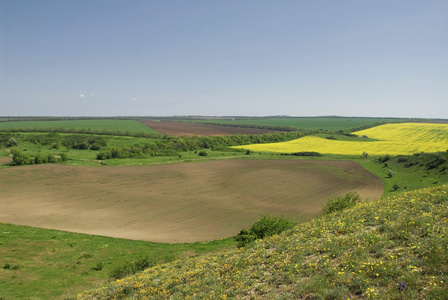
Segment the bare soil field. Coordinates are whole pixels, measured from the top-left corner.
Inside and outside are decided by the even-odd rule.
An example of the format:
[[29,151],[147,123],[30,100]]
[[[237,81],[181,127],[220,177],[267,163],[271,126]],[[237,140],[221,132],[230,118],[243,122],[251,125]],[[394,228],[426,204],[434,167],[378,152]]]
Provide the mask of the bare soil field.
[[6,164],[10,163],[12,159],[9,157],[0,157],[0,165]]
[[382,194],[383,186],[381,179],[368,172],[356,163],[344,161],[270,160],[246,160],[243,159],[142,167],[80,167],[52,164],[5,168],[0,169],[0,222],[131,239],[170,243],[204,241],[224,238],[235,235],[243,228],[247,228],[263,215],[285,216],[293,220],[302,220],[318,214],[328,197],[341,196],[350,191],[358,191],[364,199],[376,199]]
[[248,128],[234,127],[214,125],[193,123],[183,122],[168,122],[146,121],[140,121],[144,124],[157,131],[162,134],[167,134],[167,135],[176,137],[183,136],[222,136],[226,135],[249,134],[262,134],[270,132],[276,132],[271,130],[265,130],[253,128]]

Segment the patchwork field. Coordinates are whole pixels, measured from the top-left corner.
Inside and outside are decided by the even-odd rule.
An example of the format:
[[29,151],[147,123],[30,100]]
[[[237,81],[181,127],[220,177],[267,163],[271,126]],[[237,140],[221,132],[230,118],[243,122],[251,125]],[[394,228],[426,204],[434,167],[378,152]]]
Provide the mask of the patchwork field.
[[232,127],[216,125],[194,123],[180,122],[168,122],[146,121],[141,121],[142,123],[159,132],[159,133],[177,137],[182,136],[221,136],[226,135],[249,134],[262,134],[274,131],[270,130],[266,130],[251,128]]
[[237,234],[241,228],[248,227],[263,215],[285,216],[294,220],[304,219],[319,214],[322,206],[329,197],[339,196],[351,191],[358,191],[363,198],[376,199],[383,193],[383,181],[353,162],[344,161],[264,160],[227,160],[219,161],[145,167],[79,167],[53,164],[27,166],[2,169],[0,173],[0,218],[2,222],[100,235],[161,242],[184,242],[205,241],[228,237]]
[[246,125],[258,125],[281,126],[289,126],[302,129],[318,129],[333,130],[335,131],[358,127],[376,123],[391,122],[403,122],[407,119],[391,118],[373,118],[351,117],[296,117],[278,118],[272,117],[274,118],[237,118],[233,120],[226,119],[222,120],[211,119],[209,120],[194,120],[199,123],[203,122],[219,124],[237,125],[241,124]]
[[115,120],[99,119],[97,120],[66,120],[44,121],[24,121],[4,122],[0,122],[0,130],[21,129],[49,129],[53,128],[76,129],[106,130],[117,131],[143,132],[148,133],[156,133],[151,128],[135,120]]
[[401,123],[397,124],[387,124],[356,132],[352,134],[369,138],[364,140],[357,139],[352,141],[327,139],[315,136],[308,136],[291,141],[278,143],[248,145],[234,147],[237,148],[249,149],[253,151],[263,151],[289,153],[307,151],[311,151],[328,154],[355,155],[360,155],[365,152],[371,155],[389,155],[410,154],[425,152],[435,152],[448,150],[448,125],[444,124]]

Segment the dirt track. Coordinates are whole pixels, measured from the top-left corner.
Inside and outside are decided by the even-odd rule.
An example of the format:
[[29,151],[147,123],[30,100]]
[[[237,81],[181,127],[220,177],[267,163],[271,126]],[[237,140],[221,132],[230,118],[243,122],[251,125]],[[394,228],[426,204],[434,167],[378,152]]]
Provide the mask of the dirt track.
[[335,161],[275,160],[227,160],[209,162],[143,167],[78,167],[52,164],[5,168],[0,170],[0,222],[34,226],[101,235],[159,242],[188,242],[212,240],[236,235],[241,228],[247,228],[263,215],[267,214],[298,219],[318,214],[322,206],[328,198],[356,190],[365,198],[375,199],[382,194],[382,181],[353,162]]
[[195,123],[181,122],[167,122],[145,121],[140,121],[144,124],[148,126],[162,134],[167,134],[167,135],[176,137],[183,136],[222,136],[226,135],[249,134],[262,134],[275,131],[270,130],[266,130],[251,128],[232,127],[226,126],[212,125]]

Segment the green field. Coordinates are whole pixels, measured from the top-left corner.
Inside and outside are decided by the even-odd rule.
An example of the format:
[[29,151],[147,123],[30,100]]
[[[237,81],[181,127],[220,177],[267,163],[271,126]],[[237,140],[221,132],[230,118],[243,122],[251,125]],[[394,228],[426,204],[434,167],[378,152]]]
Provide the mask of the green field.
[[395,122],[403,122],[408,121],[408,119],[388,118],[364,118],[342,117],[290,117],[286,118],[256,118],[242,119],[238,118],[234,120],[196,120],[193,122],[206,123],[236,125],[242,124],[245,125],[257,125],[280,126],[289,126],[302,129],[321,129],[335,131],[356,128],[376,123]]
[[234,245],[234,240],[230,239],[208,242],[184,244],[167,244],[112,238],[30,227],[0,223],[0,299],[61,299],[75,295],[83,290],[98,286],[112,280],[110,272],[119,269],[129,262],[135,262],[147,257],[150,265],[172,261],[183,257],[194,256],[231,247]]
[[59,120],[53,121],[24,121],[4,122],[0,122],[0,130],[23,129],[55,129],[59,128],[68,129],[85,129],[98,130],[121,131],[153,133],[158,133],[145,125],[135,120],[69,120],[65,121]]

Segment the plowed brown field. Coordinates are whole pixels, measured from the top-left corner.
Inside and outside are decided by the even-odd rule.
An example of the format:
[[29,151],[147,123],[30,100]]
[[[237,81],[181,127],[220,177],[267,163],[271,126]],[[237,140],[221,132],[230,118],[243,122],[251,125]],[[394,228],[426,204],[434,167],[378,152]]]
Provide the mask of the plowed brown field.
[[167,135],[176,137],[183,136],[221,136],[226,135],[249,134],[262,134],[275,131],[269,130],[265,130],[252,128],[248,128],[234,127],[214,125],[193,123],[181,122],[167,122],[145,121],[140,121],[144,124],[157,131],[162,134],[167,134]]
[[116,237],[161,242],[188,242],[212,240],[236,235],[241,228],[247,228],[263,215],[285,216],[294,220],[298,220],[319,214],[327,198],[357,190],[363,198],[375,199],[382,194],[383,188],[381,179],[368,172],[356,163],[343,161],[267,160],[226,160],[220,161],[144,167],[81,167],[47,164],[0,169],[0,222],[25,225]]

